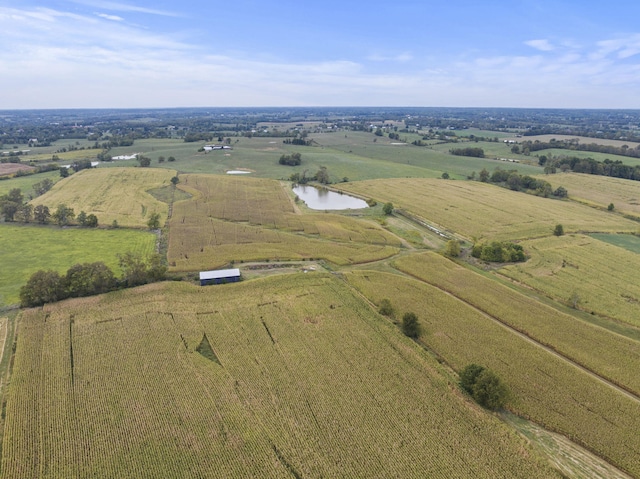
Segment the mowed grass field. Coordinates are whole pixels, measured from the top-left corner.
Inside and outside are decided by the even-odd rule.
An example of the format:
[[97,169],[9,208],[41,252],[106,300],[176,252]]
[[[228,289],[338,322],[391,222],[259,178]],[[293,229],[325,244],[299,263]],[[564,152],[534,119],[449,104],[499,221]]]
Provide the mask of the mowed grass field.
[[[303,274],[274,277],[206,289],[184,283],[163,283],[23,311],[13,376],[6,406],[2,478],[71,477],[135,478],[144,477],[224,478],[235,477],[373,477],[434,478],[559,477],[555,472],[538,460],[524,439],[461,394],[444,369],[416,343],[408,339],[334,275]],[[205,338],[209,346],[207,357],[197,351]]]
[[561,433],[634,476],[640,475],[640,437],[637,433],[640,423],[640,400],[628,396],[528,339],[505,327],[498,321],[466,302],[442,290],[424,282],[395,274],[375,271],[353,271],[345,274],[346,280],[376,305],[384,298],[390,299],[398,318],[410,311],[417,314],[423,330],[419,340],[458,372],[471,362],[493,369],[505,382],[513,393],[508,409],[548,429]]
[[168,258],[170,266],[180,271],[219,267],[232,262],[262,260],[325,259],[340,265],[366,262],[389,257],[397,253],[401,244],[399,239],[382,228],[377,222],[364,218],[360,219],[329,213],[297,213],[293,201],[278,181],[217,175],[181,175],[180,189],[192,195],[191,199],[175,202],[170,223]]
[[156,239],[154,234],[135,230],[119,229],[110,230],[94,229],[46,227],[32,225],[24,226],[0,224],[0,255],[2,259],[2,266],[0,270],[0,305],[7,305],[19,303],[19,288],[25,284],[33,273],[39,270],[56,270],[62,274],[74,264],[102,261],[119,275],[117,253],[136,252],[146,256],[154,251]]
[[614,211],[640,218],[640,182],[636,181],[602,176],[572,173],[560,173],[562,174],[546,175],[539,177],[549,182],[555,188],[562,186],[568,190],[569,198],[586,204],[605,209],[612,203],[614,204]]
[[551,235],[556,224],[562,224],[566,232],[584,231],[591,232],[635,232],[638,226],[635,222],[578,204],[516,192],[493,185],[476,181],[459,181],[436,179],[389,179],[358,182],[338,186],[342,190],[375,199],[379,202],[392,202],[394,207],[404,209],[448,230],[453,231],[469,239],[486,240],[517,240]]
[[579,309],[640,327],[640,285],[638,281],[638,271],[640,271],[640,254],[628,250],[586,235],[566,235],[561,237],[544,238],[521,243],[531,259],[525,263],[509,265],[499,270],[502,274],[527,285],[565,304],[571,304],[575,299]]
[[104,226],[111,225],[114,220],[121,226],[134,227],[145,227],[150,215],[154,213],[160,214],[162,225],[167,216],[169,207],[167,203],[159,201],[150,194],[148,190],[170,185],[170,180],[176,174],[175,170],[143,168],[121,168],[101,168],[82,170],[58,182],[50,191],[30,202],[35,206],[40,204],[47,205],[53,214],[59,204],[64,204],[74,209],[76,216],[81,210],[89,214],[95,214],[98,218],[99,224]]

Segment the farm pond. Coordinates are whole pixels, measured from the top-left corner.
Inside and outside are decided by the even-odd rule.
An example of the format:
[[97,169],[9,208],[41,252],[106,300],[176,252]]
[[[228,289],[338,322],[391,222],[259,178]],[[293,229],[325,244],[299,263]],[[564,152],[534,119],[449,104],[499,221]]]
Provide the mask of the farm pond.
[[357,209],[367,208],[368,206],[364,200],[345,194],[339,193],[323,188],[318,188],[314,186],[304,185],[298,185],[293,188],[293,192],[312,209],[317,210],[334,210]]

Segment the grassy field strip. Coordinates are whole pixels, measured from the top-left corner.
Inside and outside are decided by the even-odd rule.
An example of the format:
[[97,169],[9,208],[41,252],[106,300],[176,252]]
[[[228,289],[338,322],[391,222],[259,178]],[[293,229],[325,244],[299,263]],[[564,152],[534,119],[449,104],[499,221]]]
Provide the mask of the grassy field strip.
[[583,235],[567,235],[560,237],[555,237],[526,241],[522,245],[530,258],[526,263],[514,264],[500,269],[500,273],[526,285],[557,301],[569,304],[575,297],[576,307],[585,311],[626,323],[636,327],[640,326],[640,285],[637,280],[640,267],[640,255],[626,249]]
[[637,232],[637,223],[626,219],[571,202],[548,199],[514,191],[478,181],[468,182],[434,179],[387,179],[357,182],[336,186],[347,193],[351,192],[373,198],[380,202],[392,202],[395,207],[404,209],[467,238],[509,240],[532,238],[551,235],[555,224],[563,224],[565,232],[581,231],[604,232]]
[[482,364],[494,370],[507,384],[514,394],[509,408],[517,414],[530,419],[548,429],[559,432],[632,475],[640,475],[640,438],[637,434],[640,423],[640,403],[574,366],[565,359],[550,353],[529,339],[525,339],[461,301],[424,282],[396,275],[371,271],[355,271],[344,275],[350,283],[377,305],[382,298],[390,298],[399,318],[406,311],[416,311],[424,329],[419,339],[458,371],[470,363]]
[[16,188],[20,189],[25,198],[34,197],[37,195],[33,190],[33,185],[45,179],[50,179],[54,182],[60,181],[60,175],[58,170],[48,172],[25,176],[12,178],[9,180],[4,180],[0,181],[0,196],[7,194],[12,189]]
[[101,225],[111,225],[114,220],[121,226],[136,227],[145,227],[151,213],[161,214],[161,225],[168,214],[168,205],[156,199],[146,191],[170,185],[170,179],[176,175],[176,171],[167,169],[131,168],[99,168],[83,170],[60,181],[48,192],[30,202],[35,206],[41,204],[47,205],[52,212],[61,202],[74,209],[76,215],[81,211],[91,214],[96,214]]
[[640,367],[640,342],[611,332],[558,311],[497,282],[473,272],[435,253],[428,253],[399,258],[393,264],[400,270],[451,294],[495,319],[597,375],[632,393],[636,400],[640,392],[640,379],[636,373]]
[[[332,274],[288,275],[218,287],[202,288],[183,283],[162,283],[23,311],[14,375],[7,405],[2,470],[2,478],[66,477],[381,477],[433,478],[558,477],[513,430],[463,397],[431,356],[353,295],[351,289]],[[216,357],[213,361],[195,351],[205,334]]]
[[542,450],[553,464],[568,478],[618,479],[633,479],[631,477],[600,458],[561,435],[546,430],[531,422],[506,412],[499,414],[506,422],[514,427],[532,442],[534,446]]

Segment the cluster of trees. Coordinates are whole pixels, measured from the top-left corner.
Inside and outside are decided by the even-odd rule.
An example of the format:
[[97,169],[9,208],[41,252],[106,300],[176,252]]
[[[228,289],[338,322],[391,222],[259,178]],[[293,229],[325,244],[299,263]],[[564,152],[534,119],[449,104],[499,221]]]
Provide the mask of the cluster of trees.
[[289,180],[296,184],[306,184],[310,181],[316,181],[322,184],[330,184],[331,182],[327,167],[321,166],[316,173],[312,176],[307,176],[307,170],[304,170],[301,174],[297,172],[289,176]]
[[[514,170],[504,170],[500,168],[496,168],[492,175],[484,168],[478,176],[479,181],[495,183],[508,188],[514,191],[526,191],[546,198],[553,196],[560,198],[564,198],[568,196],[567,190],[561,186],[554,190],[550,184],[544,180],[534,178],[528,175],[523,175]],[[474,173],[471,178],[476,178]]]
[[294,153],[290,155],[282,155],[279,160],[279,164],[282,165],[293,166],[297,166],[301,164],[301,154],[299,153]]
[[494,241],[490,243],[476,243],[472,249],[472,256],[488,262],[521,262],[526,260],[526,256],[521,245],[510,242],[502,242]]
[[[83,211],[76,217],[74,210],[64,204],[59,204],[55,211],[51,212],[48,206],[44,205],[34,206],[26,202],[24,196],[19,188],[14,188],[7,194],[0,196],[0,213],[3,217],[5,222],[12,222],[16,221],[24,223],[29,223],[33,221],[40,224],[46,224],[52,221],[61,226],[65,226],[71,224],[75,217],[78,225],[88,227],[98,227],[98,218],[93,214],[87,214]],[[37,182],[34,186],[36,192],[45,188],[51,188],[47,180],[43,180],[36,189]]]
[[485,156],[484,150],[482,148],[474,147],[467,147],[465,148],[460,148],[450,149],[449,151],[452,155],[461,156],[484,158]]
[[105,293],[113,290],[140,285],[165,279],[167,269],[161,256],[156,253],[145,260],[140,254],[128,253],[119,256],[119,265],[122,271],[122,277],[116,278],[112,270],[102,262],[77,264],[68,269],[66,274],[62,275],[53,270],[40,270],[34,273],[27,282],[20,290],[21,307],[32,307],[73,297],[81,297]]
[[506,403],[509,398],[509,390],[496,374],[484,367],[476,364],[470,364],[461,371],[459,376],[461,388],[473,397],[476,402],[487,409],[494,410],[501,409]]

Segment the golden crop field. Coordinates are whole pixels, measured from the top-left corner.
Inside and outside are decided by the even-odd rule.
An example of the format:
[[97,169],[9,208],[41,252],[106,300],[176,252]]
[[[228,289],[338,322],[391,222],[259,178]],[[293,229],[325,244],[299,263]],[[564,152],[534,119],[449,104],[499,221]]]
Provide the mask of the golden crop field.
[[613,202],[616,212],[640,217],[640,182],[631,180],[603,176],[573,173],[564,173],[561,174],[539,176],[540,178],[546,180],[555,188],[562,186],[568,190],[571,199],[602,208],[606,208]]
[[401,258],[394,262],[395,266],[402,271],[452,294],[478,309],[534,339],[628,390],[640,396],[640,378],[637,373],[640,368],[640,342],[636,341],[585,322],[555,309],[520,293],[492,279],[482,276],[435,253],[427,253]]
[[487,414],[461,394],[443,369],[430,355],[376,313],[343,282],[330,274],[276,276],[230,285],[203,288],[185,283],[162,283],[23,311],[10,390],[8,395],[2,451],[2,478],[81,477],[128,478],[151,477],[218,478],[241,477],[279,477],[551,478],[559,475],[539,461],[524,439],[491,414]]
[[347,280],[370,300],[377,304],[384,298],[390,299],[400,318],[408,310],[417,314],[423,328],[420,340],[458,371],[471,362],[493,369],[506,383],[514,395],[508,407],[514,412],[554,431],[559,432],[633,475],[640,476],[640,401],[631,398],[505,327],[466,303],[424,282],[398,275],[373,271],[359,271],[346,274]]
[[638,271],[640,271],[640,255],[623,248],[583,235],[566,235],[522,242],[524,249],[531,258],[527,262],[505,266],[500,272],[537,290],[554,299],[569,304],[576,300],[578,308],[606,317],[612,318],[640,327],[640,285],[638,281]]
[[278,181],[263,179],[243,178],[208,175],[182,175],[179,187],[192,195],[191,199],[174,203],[170,227],[168,258],[171,266],[177,270],[190,270],[223,266],[232,261],[247,261],[271,259],[288,259],[323,258],[340,265],[366,262],[389,257],[397,253],[401,241],[371,220],[353,218],[329,213],[296,213],[293,203]]
[[591,232],[637,232],[637,224],[624,218],[571,202],[539,197],[476,181],[459,181],[436,179],[385,179],[356,182],[339,186],[342,190],[373,198],[380,202],[392,202],[395,207],[407,210],[444,229],[453,231],[470,239],[505,240],[525,239],[551,235],[555,224],[562,224],[566,232],[584,231]]
[[32,205],[45,204],[53,212],[58,205],[63,203],[74,209],[76,215],[81,211],[97,215],[100,225],[111,225],[115,219],[120,226],[137,227],[145,227],[150,215],[158,212],[161,216],[162,225],[168,213],[168,204],[159,201],[146,191],[170,185],[170,179],[177,173],[173,170],[152,168],[98,168],[82,170],[56,183],[50,191],[32,201]]
[[65,161],[72,162],[78,160],[95,160],[98,154],[102,152],[102,149],[86,148],[88,149],[81,150],[81,149],[70,151],[54,153],[37,153],[37,149],[32,150],[27,156],[22,158],[29,161],[44,162],[51,161],[54,154],[57,156],[59,161]]

